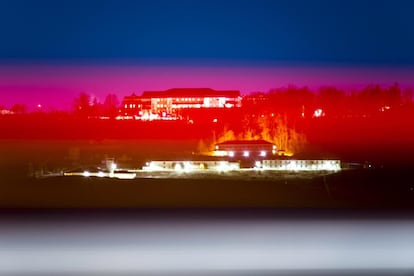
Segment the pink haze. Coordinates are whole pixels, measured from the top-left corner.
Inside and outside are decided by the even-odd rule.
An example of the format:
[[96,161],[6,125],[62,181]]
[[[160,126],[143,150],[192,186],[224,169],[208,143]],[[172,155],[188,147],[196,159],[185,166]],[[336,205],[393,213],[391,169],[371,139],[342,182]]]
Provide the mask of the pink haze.
[[0,106],[9,107],[16,103],[22,103],[27,105],[29,110],[40,104],[47,109],[61,109],[70,110],[73,99],[82,92],[89,93],[102,102],[107,94],[112,93],[116,94],[120,100],[126,95],[133,93],[140,94],[146,90],[163,90],[175,87],[208,87],[220,90],[233,89],[240,90],[242,94],[259,91],[266,92],[273,88],[285,87],[290,85],[305,86],[315,89],[321,86],[334,86],[345,89],[361,88],[369,84],[390,85],[396,82],[402,87],[414,87],[414,68],[357,67],[313,66],[193,66],[163,66],[159,65],[147,66],[117,65],[0,65]]

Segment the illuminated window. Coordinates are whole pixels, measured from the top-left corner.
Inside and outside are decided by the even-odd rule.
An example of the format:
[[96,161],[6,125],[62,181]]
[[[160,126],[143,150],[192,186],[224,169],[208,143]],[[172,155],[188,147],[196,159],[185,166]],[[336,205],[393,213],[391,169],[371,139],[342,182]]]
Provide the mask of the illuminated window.
[[244,157],[249,157],[249,151],[244,151],[243,154]]

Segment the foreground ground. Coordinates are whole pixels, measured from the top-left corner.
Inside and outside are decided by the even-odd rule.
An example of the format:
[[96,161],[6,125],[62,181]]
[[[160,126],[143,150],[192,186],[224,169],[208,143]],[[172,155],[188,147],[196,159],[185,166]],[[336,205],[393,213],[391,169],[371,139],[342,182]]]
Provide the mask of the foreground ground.
[[34,178],[3,178],[0,197],[1,207],[26,207],[79,208],[92,207],[96,208],[127,207],[183,207],[187,208],[208,207],[218,208],[227,207],[325,208],[346,208],[377,209],[386,208],[409,209],[414,208],[414,187],[410,178],[412,173],[404,170],[376,169],[370,170],[347,170],[339,173],[309,178],[305,178],[292,174],[270,178],[235,179],[223,177],[200,179],[183,178],[165,179],[139,178],[132,180],[120,180],[105,178],[66,177]]

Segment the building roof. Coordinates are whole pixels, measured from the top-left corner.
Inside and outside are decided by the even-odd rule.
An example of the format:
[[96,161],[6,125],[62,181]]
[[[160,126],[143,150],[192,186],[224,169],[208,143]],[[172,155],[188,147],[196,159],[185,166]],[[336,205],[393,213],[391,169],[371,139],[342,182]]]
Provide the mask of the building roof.
[[124,96],[124,101],[127,100],[135,100],[141,98],[134,93],[128,96]]
[[272,145],[274,144],[265,140],[230,140],[220,143],[215,144],[218,145]]
[[153,98],[158,97],[162,98],[175,97],[234,97],[240,97],[240,91],[236,90],[214,90],[210,88],[173,88],[163,91],[145,91],[141,94],[143,98]]

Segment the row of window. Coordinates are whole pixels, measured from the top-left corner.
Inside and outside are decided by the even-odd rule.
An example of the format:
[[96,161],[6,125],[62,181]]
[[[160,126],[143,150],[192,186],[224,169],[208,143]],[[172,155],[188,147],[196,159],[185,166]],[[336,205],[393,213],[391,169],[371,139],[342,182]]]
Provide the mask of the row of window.
[[125,109],[130,108],[141,108],[142,105],[140,104],[124,104],[124,107]]

